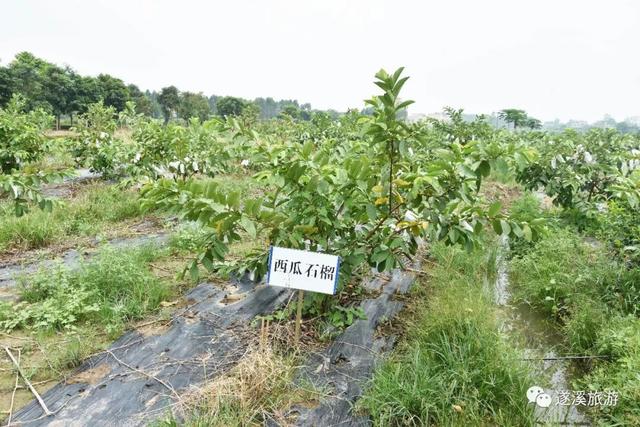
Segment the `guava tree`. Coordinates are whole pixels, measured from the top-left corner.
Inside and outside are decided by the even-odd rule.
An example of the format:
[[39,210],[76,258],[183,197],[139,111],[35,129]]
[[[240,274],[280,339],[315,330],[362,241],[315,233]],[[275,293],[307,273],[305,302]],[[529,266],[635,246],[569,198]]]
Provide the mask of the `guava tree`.
[[31,203],[37,204],[40,208],[48,210],[52,208],[53,202],[41,195],[40,188],[41,184],[57,181],[68,175],[68,172],[51,172],[30,170],[29,163],[40,159],[46,151],[47,140],[44,134],[45,129],[52,123],[52,117],[40,110],[25,113],[23,109],[26,101],[20,96],[14,96],[6,107],[0,110],[0,197],[8,196],[13,202],[16,214],[21,215],[27,212]]
[[100,173],[105,178],[109,178],[121,176],[125,173],[125,166],[132,157],[132,147],[114,135],[117,127],[115,107],[106,107],[101,101],[88,106],[88,111],[78,117],[77,125],[73,129],[75,133],[73,152],[77,163],[81,166],[88,166],[92,171]]
[[225,171],[230,157],[229,150],[224,144],[219,132],[220,124],[216,119],[203,122],[196,118],[192,118],[189,122],[189,126],[185,127],[171,122],[165,126],[156,120],[140,119],[134,124],[132,137],[134,150],[133,156],[128,167],[129,174],[133,176],[142,176],[153,179],[170,176],[174,178],[183,180],[193,175],[199,174],[209,176]]
[[528,189],[536,190],[542,188],[548,196],[553,198],[553,203],[567,209],[574,209],[587,216],[592,215],[597,209],[597,205],[615,197],[627,200],[632,206],[636,206],[640,200],[633,173],[640,168],[640,138],[633,135],[623,135],[612,129],[593,129],[583,135],[570,129],[558,135],[544,134],[530,134],[526,143],[536,148],[540,154],[539,159],[519,171],[516,179]]

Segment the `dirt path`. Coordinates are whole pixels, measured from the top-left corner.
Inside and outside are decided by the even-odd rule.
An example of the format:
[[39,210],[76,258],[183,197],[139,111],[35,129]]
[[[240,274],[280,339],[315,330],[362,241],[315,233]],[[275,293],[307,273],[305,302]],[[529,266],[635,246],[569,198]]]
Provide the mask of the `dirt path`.
[[76,188],[84,184],[88,181],[100,178],[101,174],[92,172],[88,169],[78,169],[73,172],[75,172],[75,176],[69,178],[65,178],[62,182],[58,183],[50,184],[43,186],[42,193],[45,197],[56,198],[70,198],[74,193]]

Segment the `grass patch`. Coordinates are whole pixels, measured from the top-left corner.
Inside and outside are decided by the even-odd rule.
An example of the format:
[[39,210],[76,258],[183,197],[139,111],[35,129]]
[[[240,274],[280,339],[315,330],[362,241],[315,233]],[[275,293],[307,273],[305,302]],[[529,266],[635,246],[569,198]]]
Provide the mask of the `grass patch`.
[[49,213],[36,209],[21,217],[15,217],[10,205],[0,206],[0,252],[12,248],[24,250],[40,248],[70,237],[94,235],[106,229],[110,225],[128,219],[138,217],[142,215],[137,193],[133,191],[126,191],[107,184],[100,183],[87,185],[77,196],[61,205],[54,208],[53,212]]
[[29,328],[52,331],[72,328],[81,323],[101,324],[111,336],[117,336],[122,330],[126,322],[140,318],[147,313],[158,308],[160,302],[169,297],[169,286],[152,274],[147,264],[161,254],[158,248],[150,246],[127,250],[106,247],[92,260],[83,264],[79,269],[72,271],[61,266],[53,270],[44,270],[32,276],[20,278],[20,291],[21,301],[15,305],[3,304],[0,308],[0,328],[7,330]]
[[407,317],[402,321],[406,323],[406,336],[397,352],[376,372],[369,388],[359,404],[372,415],[375,425],[533,425],[533,410],[524,397],[530,382],[529,372],[519,359],[521,355],[507,344],[499,333],[491,292],[483,283],[495,273],[495,244],[491,244],[489,255],[478,251],[471,253],[437,244],[432,248],[437,264],[429,271],[430,279],[422,281],[413,291]]
[[[71,374],[90,355],[108,347],[125,327],[135,326],[137,320],[146,320],[151,315],[169,319],[168,314],[174,309],[171,304],[161,304],[170,300],[179,290],[177,286],[168,287],[183,261],[167,250],[151,246],[126,249],[105,247],[96,256],[73,271],[60,267],[39,272],[31,277],[21,277],[19,290],[23,301],[16,306],[6,303],[0,309],[0,323],[22,321],[8,333],[0,331],[0,345],[11,347],[16,358],[20,350],[22,369],[39,392],[43,393],[63,378],[67,380]],[[7,356],[3,351],[0,355],[0,365],[8,369],[0,369],[0,411],[8,411],[16,375]],[[25,387],[17,390],[14,411],[34,398]]]
[[640,319],[633,316],[616,316],[601,325],[596,342],[596,350],[603,354],[607,354],[613,358],[609,361],[598,361],[588,374],[578,380],[576,385],[581,389],[595,391],[611,390],[619,393],[618,405],[612,406],[591,407],[593,416],[601,425],[624,426],[635,426],[640,425]]
[[639,313],[640,305],[640,296],[638,285],[640,281],[640,270],[627,268],[608,252],[606,247],[585,243],[583,237],[568,229],[557,228],[551,230],[548,236],[537,243],[534,249],[525,255],[512,261],[511,266],[512,277],[516,287],[515,297],[521,302],[527,303],[539,310],[555,318],[562,323],[566,323],[572,316],[580,314],[590,307],[597,319],[597,311],[611,311],[635,314]]

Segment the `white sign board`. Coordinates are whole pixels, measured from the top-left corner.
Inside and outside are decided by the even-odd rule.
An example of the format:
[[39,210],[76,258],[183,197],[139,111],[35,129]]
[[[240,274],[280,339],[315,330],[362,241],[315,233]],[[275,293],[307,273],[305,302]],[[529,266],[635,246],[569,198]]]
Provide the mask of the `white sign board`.
[[272,246],[270,250],[267,280],[268,285],[285,287],[328,294],[335,294],[337,288],[340,260],[338,256],[326,254]]

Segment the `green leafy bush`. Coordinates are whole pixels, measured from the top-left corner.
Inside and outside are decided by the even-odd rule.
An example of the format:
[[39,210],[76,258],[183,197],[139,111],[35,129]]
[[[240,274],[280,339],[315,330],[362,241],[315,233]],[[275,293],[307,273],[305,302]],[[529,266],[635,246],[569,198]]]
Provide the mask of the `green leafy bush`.
[[640,138],[636,135],[619,133],[612,129],[593,129],[583,134],[569,129],[560,134],[550,134],[538,132],[528,134],[526,138],[528,143],[537,149],[539,158],[519,170],[516,179],[531,191],[542,187],[548,196],[553,198],[554,204],[561,206],[571,213],[575,223],[581,227],[591,226],[598,212],[598,206],[612,199],[626,202],[634,209],[640,202]]
[[89,105],[87,112],[78,117],[78,122],[74,129],[76,133],[73,150],[76,161],[79,165],[88,165],[92,171],[98,172],[105,178],[117,177],[124,174],[125,165],[132,156],[132,148],[121,139],[114,136],[116,128],[116,116],[114,107],[106,107],[100,102]]
[[[184,219],[197,222],[212,231],[188,269],[195,277],[200,263],[210,270],[243,273],[251,270],[258,279],[266,273],[268,245],[314,250],[328,250],[342,257],[339,289],[343,288],[357,269],[366,264],[380,271],[389,271],[416,254],[419,238],[464,245],[468,250],[477,246],[483,229],[491,228],[501,234],[533,239],[536,224],[516,224],[501,213],[499,203],[488,207],[479,194],[480,186],[499,159],[512,158],[514,163],[526,163],[531,152],[524,147],[492,141],[431,141],[426,134],[430,129],[407,124],[397,118],[411,102],[401,100],[399,94],[408,77],[402,77],[402,68],[391,74],[382,70],[376,74],[375,84],[384,91],[367,102],[372,106],[373,116],[360,118],[348,127],[360,130],[359,138],[329,139],[316,143],[310,138],[303,144],[282,140],[257,141],[249,151],[265,168],[253,176],[267,191],[258,197],[243,197],[239,191],[229,191],[213,180],[163,179],[147,184],[142,190],[144,207],[163,209]],[[242,239],[244,235],[261,236],[267,244],[251,252],[241,260],[225,261],[229,245]],[[331,309],[325,298],[315,299],[321,308]],[[337,320],[342,315],[334,311]]]
[[47,142],[44,132],[51,119],[49,115],[39,109],[28,113],[22,112],[26,101],[20,96],[14,96],[6,108],[0,108],[0,197],[8,196],[12,203],[15,214],[20,216],[29,211],[30,204],[34,203],[44,210],[50,211],[53,206],[53,201],[43,196],[40,190],[42,184],[58,181],[70,174],[66,172],[54,171],[55,172],[27,170],[28,163],[40,160],[47,149]]
[[621,258],[628,262],[631,266],[640,267],[640,209],[634,207],[623,201],[610,201],[607,206],[606,211],[599,215],[599,229],[595,231],[598,237],[608,242]]
[[15,95],[4,109],[0,108],[0,173],[5,174],[21,169],[26,164],[40,158],[46,150],[46,139],[44,135],[44,131],[52,118],[44,112],[40,110],[27,113],[23,112],[25,105],[25,99]]

